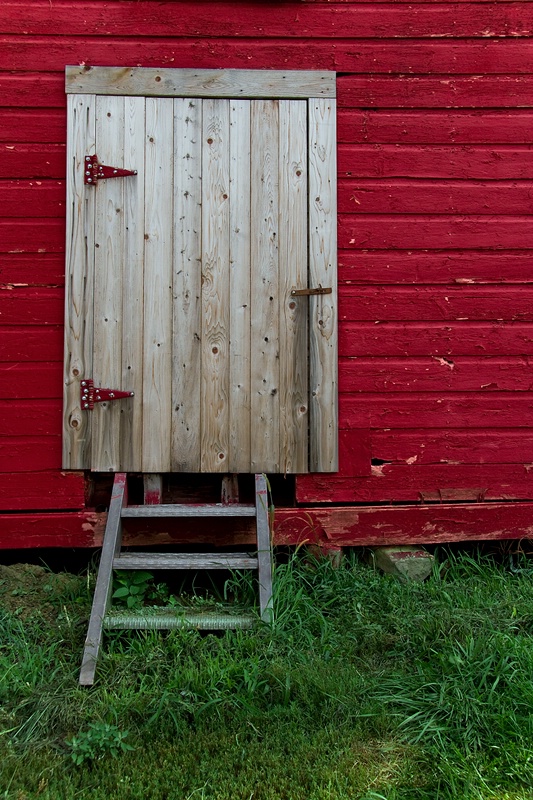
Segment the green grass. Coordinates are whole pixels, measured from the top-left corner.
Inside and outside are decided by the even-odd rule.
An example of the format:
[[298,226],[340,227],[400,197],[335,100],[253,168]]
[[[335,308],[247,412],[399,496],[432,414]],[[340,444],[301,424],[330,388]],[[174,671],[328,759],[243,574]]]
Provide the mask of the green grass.
[[[276,568],[275,626],[206,636],[195,631],[108,633],[94,689],[79,689],[77,677],[92,586],[87,577],[41,576],[18,594],[0,579],[0,800],[108,800],[244,799],[277,800],[533,800],[533,573],[526,568],[512,573],[488,559],[464,555],[443,557],[426,584],[404,584],[378,573],[353,556],[337,571],[326,561],[309,563],[298,554]],[[238,579],[230,588],[244,601],[251,587]],[[80,765],[73,762],[73,741],[82,755]],[[114,757],[111,743],[124,742],[134,750],[120,747]],[[46,582],[46,605],[37,591]]]

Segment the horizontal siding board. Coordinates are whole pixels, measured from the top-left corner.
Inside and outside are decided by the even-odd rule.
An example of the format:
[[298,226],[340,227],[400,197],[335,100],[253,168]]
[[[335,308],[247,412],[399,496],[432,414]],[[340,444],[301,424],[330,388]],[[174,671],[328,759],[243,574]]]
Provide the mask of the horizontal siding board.
[[0,73],[0,107],[24,108],[30,106],[41,108],[65,108],[64,84],[59,75],[52,73],[33,72],[10,73]]
[[63,181],[51,181],[19,180],[17,181],[0,181],[0,193],[3,203],[3,217],[11,218],[40,217],[46,218],[53,217],[65,217],[65,186]]
[[343,143],[408,144],[530,144],[533,124],[533,111],[521,109],[488,110],[410,109],[376,110],[364,109],[340,109],[338,123],[338,141]]
[[0,473],[9,472],[14,473],[21,472],[51,470],[61,470],[61,436],[55,436],[41,437],[36,435],[17,438],[5,437],[0,438]]
[[[0,440],[5,436],[26,437],[59,437],[61,432],[61,422],[62,412],[61,405],[55,399],[41,399],[39,403],[28,399],[19,399],[15,400],[0,400]],[[32,465],[30,460],[27,465],[30,470]]]
[[37,399],[52,398],[59,400],[62,396],[62,386],[63,366],[62,362],[51,362],[47,361],[27,364],[23,363],[0,363],[0,399],[33,398]]
[[65,64],[85,63],[112,66],[133,64],[148,67],[170,66],[209,69],[231,68],[236,69],[317,69],[356,73],[445,74],[529,74],[533,66],[533,41],[524,38],[443,40],[343,39],[335,49],[328,40],[308,38],[236,38],[174,39],[167,37],[154,39],[81,36],[3,36],[0,51],[0,69],[32,72],[38,63],[42,71],[63,73]]
[[57,325],[63,323],[64,290],[57,288],[37,288],[15,287],[8,290],[0,291],[0,326],[29,325]]
[[395,177],[449,179],[513,180],[533,178],[533,147],[516,145],[472,146],[455,147],[436,145],[419,146],[413,145],[364,145],[340,144],[338,148],[338,177]]
[[423,356],[432,355],[440,357],[468,355],[518,356],[533,352],[533,324],[514,322],[507,324],[500,322],[450,321],[444,324],[435,321],[421,322],[387,322],[379,323],[375,321],[340,323],[339,348],[341,356]]
[[309,476],[307,480],[302,476],[298,478],[297,502],[353,502],[357,503],[380,502],[420,502],[471,501],[520,500],[533,499],[533,465],[516,464],[508,465],[457,466],[447,465],[391,465],[375,468],[376,474],[371,477],[340,477],[329,483],[320,475]]
[[484,249],[511,248],[518,243],[525,248],[533,248],[533,228],[530,217],[522,216],[499,216],[496,221],[494,217],[474,215],[467,216],[382,214],[378,215],[357,215],[340,214],[338,218],[338,229],[339,247],[346,248],[350,247],[370,249]]
[[421,429],[447,427],[451,429],[456,428],[482,427],[491,428],[530,428],[533,424],[533,397],[528,393],[493,392],[489,393],[452,393],[444,395],[436,393],[426,393],[422,395],[408,393],[388,395],[378,394],[339,394],[339,425],[344,428],[348,427],[381,429],[385,428],[412,429],[415,425]]
[[343,214],[419,214],[422,208],[425,214],[445,215],[475,215],[506,216],[529,215],[533,209],[533,181],[415,181],[406,179],[393,181],[386,180],[344,180],[339,183],[338,192],[339,212]]
[[339,320],[404,321],[418,321],[425,320],[432,322],[445,319],[458,321],[475,320],[504,320],[520,322],[533,321],[533,291],[531,287],[497,286],[466,286],[442,287],[421,286],[411,287],[356,287],[342,286],[339,298]]
[[531,538],[533,531],[531,513],[533,509],[530,502],[509,504],[497,503],[456,505],[443,503],[428,506],[392,507],[372,506],[355,510],[349,507],[309,508],[303,514],[301,508],[277,508],[274,526],[274,543],[278,545],[295,545],[314,540],[326,548],[353,545],[376,545],[410,543],[435,543],[442,542]]
[[339,275],[341,283],[352,284],[434,284],[458,285],[484,283],[492,284],[533,283],[532,256],[530,251],[524,250],[475,252],[470,250],[441,252],[421,251],[352,251],[344,250],[339,253]]
[[0,219],[0,252],[32,252],[36,253],[49,252],[65,252],[65,224],[63,219],[54,218],[48,219],[26,217],[15,219]]
[[[45,472],[6,473],[0,474],[0,511],[17,511],[35,509],[83,509],[85,502],[85,480],[82,472],[69,472],[47,471]],[[0,533],[0,548],[2,538]]]
[[500,75],[451,76],[444,75],[428,76],[393,76],[389,77],[357,76],[338,77],[338,103],[340,108],[362,107],[401,108],[496,108],[532,107],[533,103],[533,75]]
[[[56,144],[65,140],[66,124],[66,114],[64,108],[51,109],[33,108],[11,108],[0,108],[0,142],[11,144],[15,142],[34,143],[45,143]],[[0,53],[4,51],[0,47]]]
[[0,284],[5,284],[13,286],[63,286],[65,271],[64,257],[62,253],[29,253],[19,253],[3,254],[0,260]]
[[341,360],[339,364],[339,390],[344,393],[359,392],[381,392],[385,393],[404,392],[491,392],[495,391],[526,392],[533,390],[533,353],[531,357],[488,358],[471,356],[453,360],[445,357],[406,358],[402,359],[389,358],[361,357]]
[[[458,464],[472,465],[489,464],[522,464],[533,460],[533,432],[526,430],[502,429],[494,430],[470,429],[419,431],[414,429],[409,431],[373,431],[368,438],[372,458],[387,462],[424,465],[448,463],[452,466]],[[348,446],[357,446],[360,439],[360,431],[352,430],[344,431]],[[345,471],[345,475],[356,474],[350,472],[348,467]]]
[[[0,372],[6,362],[10,362],[10,366],[15,362],[61,362],[63,357],[63,327],[58,325],[54,327],[23,327],[3,328],[0,338]],[[31,369],[35,369],[32,364]]]
[[1,143],[0,148],[0,179],[30,179],[47,178],[64,179],[66,170],[66,151],[64,143],[21,143],[9,144]]
[[101,546],[107,513],[97,513],[90,511],[51,513],[3,514],[0,536],[0,549],[11,549],[45,547],[88,547]]
[[489,19],[491,36],[530,36],[533,32],[533,6],[532,2],[453,3],[423,4],[401,3],[388,5],[358,4],[301,4],[296,15],[292,6],[277,6],[275,15],[270,15],[266,25],[264,5],[247,4],[245,14],[239,2],[218,2],[214,14],[212,4],[189,1],[165,4],[163,15],[158,4],[144,0],[129,4],[126,14],[122,2],[91,3],[91,13],[73,13],[72,2],[55,1],[52,8],[38,1],[3,3],[0,9],[0,26],[4,33],[54,35],[59,29],[66,35],[103,36],[167,37],[170,29],[176,37],[234,37],[289,38],[306,36],[319,39],[344,38],[348,30],[359,38],[464,37],[486,37]]
[[[416,465],[424,467],[430,465],[445,466],[449,468],[447,474],[453,477],[455,466],[468,466],[474,476],[479,465],[484,465],[493,469],[494,477],[498,477],[498,470],[502,464],[525,465],[531,473],[530,455],[533,451],[533,434],[530,430],[498,429],[489,431],[484,429],[443,429],[419,430],[415,427],[410,430],[375,430],[351,428],[340,430],[340,472],[335,478],[329,476],[331,483],[341,478],[360,477],[381,477],[384,468],[391,464],[410,466]],[[306,483],[297,478],[300,485]]]

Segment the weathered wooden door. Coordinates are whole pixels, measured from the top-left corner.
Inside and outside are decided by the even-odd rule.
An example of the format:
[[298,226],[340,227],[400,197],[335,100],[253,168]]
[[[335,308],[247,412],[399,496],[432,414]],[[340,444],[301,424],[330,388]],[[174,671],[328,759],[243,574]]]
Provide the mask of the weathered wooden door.
[[[64,467],[151,472],[284,472],[331,471],[337,469],[336,229],[335,82],[333,73],[122,69],[67,67],[69,127],[64,442]],[[81,380],[93,379],[95,386],[133,392],[132,398],[99,402],[89,411],[80,400]],[[87,157],[111,167],[137,171],[133,176],[83,181]],[[322,288],[332,291],[324,294],[292,294]]]

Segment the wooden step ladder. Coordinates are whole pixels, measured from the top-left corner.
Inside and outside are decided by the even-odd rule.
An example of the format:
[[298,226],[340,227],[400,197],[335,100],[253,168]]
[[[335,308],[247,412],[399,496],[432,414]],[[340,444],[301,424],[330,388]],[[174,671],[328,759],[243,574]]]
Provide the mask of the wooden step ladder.
[[[167,629],[185,627],[213,630],[251,626],[256,618],[252,615],[212,615],[181,613],[174,608],[163,609],[152,615],[129,613],[125,615],[110,613],[113,570],[187,570],[250,569],[258,572],[260,619],[266,622],[273,622],[271,549],[266,478],[262,475],[255,475],[255,504],[227,503],[205,504],[160,504],[129,506],[127,502],[127,474],[118,472],[115,476],[105,532],[100,562],[79,679],[80,685],[89,686],[94,683],[96,667],[104,629],[131,629],[150,628]],[[205,518],[254,517],[256,521],[257,544],[256,553],[135,553],[122,551],[122,519],[127,518],[170,518]]]

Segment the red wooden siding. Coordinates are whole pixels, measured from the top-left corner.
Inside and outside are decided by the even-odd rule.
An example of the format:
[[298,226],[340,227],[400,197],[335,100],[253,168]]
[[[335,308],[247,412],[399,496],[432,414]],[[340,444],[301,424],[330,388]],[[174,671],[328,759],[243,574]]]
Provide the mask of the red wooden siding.
[[[285,2],[192,0],[95,0],[88,5],[77,0],[21,0],[0,5],[0,510],[5,512],[1,520],[0,547],[45,544],[95,544],[103,522],[84,510],[84,476],[60,471],[66,127],[64,77],[65,64],[126,65],[209,68],[326,69],[338,71],[339,280],[341,468],[338,476],[309,476],[297,480],[297,500],[304,504],[351,504],[476,502],[453,515],[446,505],[427,509],[386,508],[355,512],[332,508],[312,512],[313,536],[326,543],[356,543],[389,541],[426,541],[530,535],[528,504],[499,502],[533,500],[533,223],[533,2],[427,2],[289,0]],[[296,510],[279,511],[277,541],[295,542],[309,535],[309,519]]]

